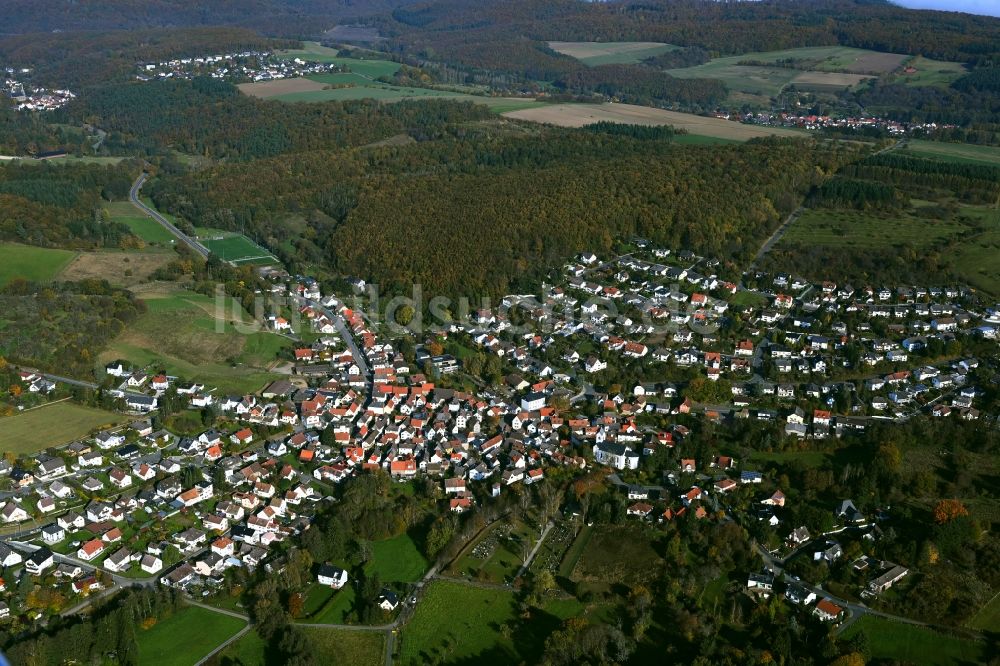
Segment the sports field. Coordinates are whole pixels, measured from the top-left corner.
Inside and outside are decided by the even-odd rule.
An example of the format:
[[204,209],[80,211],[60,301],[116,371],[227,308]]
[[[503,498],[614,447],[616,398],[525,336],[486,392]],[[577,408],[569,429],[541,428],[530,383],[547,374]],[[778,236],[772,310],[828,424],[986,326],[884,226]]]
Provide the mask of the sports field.
[[505,117],[566,127],[580,127],[603,121],[650,126],[669,125],[686,130],[692,134],[731,140],[744,141],[755,137],[774,136],[803,137],[803,133],[790,129],[748,125],[720,119],[633,105],[605,103],[601,104],[557,104],[505,113]]
[[592,66],[608,64],[626,64],[637,63],[645,59],[678,49],[678,46],[656,42],[569,42],[551,41],[547,44],[553,50],[564,55],[574,58],[587,65]]
[[222,260],[237,264],[269,264],[280,263],[273,255],[243,235],[230,232],[222,232],[210,230],[199,229],[197,238],[208,250],[219,256]]
[[87,407],[67,401],[63,401],[34,409],[12,416],[0,418],[0,451],[30,454],[54,446],[65,444],[86,436],[92,432],[119,424],[127,420],[123,415]]
[[18,278],[40,282],[45,282],[55,279],[59,274],[75,257],[76,253],[71,251],[58,249],[43,248],[12,243],[0,243],[0,286],[5,285],[12,280]]

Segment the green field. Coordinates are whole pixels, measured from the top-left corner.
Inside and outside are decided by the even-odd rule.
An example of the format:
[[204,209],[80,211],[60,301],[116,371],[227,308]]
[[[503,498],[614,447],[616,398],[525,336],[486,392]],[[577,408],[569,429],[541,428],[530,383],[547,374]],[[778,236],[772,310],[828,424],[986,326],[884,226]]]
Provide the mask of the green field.
[[[730,91],[731,99],[749,102],[761,102],[780,93],[783,88],[804,73],[812,72],[827,73],[843,72],[865,74],[872,72],[887,73],[896,68],[906,58],[902,56],[846,47],[833,46],[829,47],[810,47],[764,52],[759,52],[713,59],[707,63],[691,67],[666,70],[670,75],[680,78],[707,78],[721,80]],[[848,81],[841,86],[831,83],[821,83],[826,77],[819,76],[816,82],[795,83],[800,87],[810,88],[815,87],[823,90],[854,85]],[[785,66],[769,66],[779,61],[784,61]],[[741,64],[753,61],[755,65]]]
[[[430,663],[462,663],[495,664],[538,663],[544,647],[544,639],[560,626],[563,620],[584,613],[584,607],[576,599],[549,599],[541,612],[533,612],[531,619],[521,620],[517,615],[513,590],[479,588],[454,582],[437,580],[432,582],[397,640],[399,647],[399,664],[412,666]],[[500,627],[505,624],[511,628],[511,638],[504,637]]]
[[[248,315],[227,296],[218,308],[215,298],[187,291],[175,291],[166,293],[142,294],[148,309],[120,335],[99,358],[102,363],[121,358],[139,367],[162,367],[169,373],[191,380],[197,380],[222,389],[240,393],[257,390],[277,376],[267,372],[279,350],[291,344],[287,338],[261,330],[256,330]],[[239,331],[234,322],[241,324]]]
[[[362,79],[351,87],[287,93],[273,96],[267,98],[287,102],[314,102],[371,99],[386,101],[396,101],[435,98],[484,104],[497,113],[541,106],[541,102],[511,98],[483,96],[451,91],[393,85]],[[339,79],[359,79],[356,74],[332,74],[307,77],[316,81],[334,83]]]
[[11,243],[0,243],[0,286],[5,285],[12,280],[18,278],[41,282],[53,280],[75,257],[76,253],[71,251],[58,249],[42,248]]
[[111,220],[128,226],[132,233],[148,243],[154,243],[168,245],[176,239],[168,230],[151,218],[143,214],[128,201],[108,203],[105,208]]
[[930,666],[963,663],[982,663],[986,656],[983,644],[939,633],[927,628],[899,623],[866,615],[845,631],[841,638],[849,639],[862,630],[867,633],[873,657]]
[[28,165],[37,165],[41,164],[56,165],[90,164],[109,165],[114,165],[120,163],[126,157],[96,156],[80,156],[66,155],[68,156],[46,160],[26,159],[18,159],[19,164]]
[[612,64],[634,64],[648,58],[660,55],[681,48],[674,45],[652,42],[555,42],[549,42],[549,47],[562,54],[572,57],[589,66]]
[[428,563],[417,547],[413,540],[408,534],[404,533],[394,538],[372,543],[372,558],[365,568],[368,574],[377,574],[383,582],[414,582],[419,580],[428,567]]
[[268,644],[254,631],[250,631],[223,651],[220,655],[223,663],[232,666],[267,666],[267,652]]
[[1000,147],[953,143],[948,143],[914,139],[907,142],[906,146],[902,150],[903,154],[912,154],[916,156],[938,159],[942,161],[963,163],[982,164],[993,166],[1000,165]]
[[65,444],[88,435],[93,431],[124,422],[126,418],[122,415],[79,405],[68,401],[64,401],[34,409],[12,416],[0,418],[0,451],[9,451],[30,454],[52,446]]
[[995,296],[1000,296],[1000,211],[993,211],[992,230],[975,235],[956,249],[948,258],[952,270],[971,286],[981,289]]
[[357,631],[318,627],[299,629],[304,634],[308,645],[318,664],[353,666],[380,666],[385,663],[385,636],[382,632],[370,631]]
[[973,629],[988,631],[996,633],[1000,632],[1000,594],[998,594],[988,603],[974,616],[968,621],[967,626]]
[[240,630],[246,624],[239,619],[197,607],[185,607],[170,617],[147,630],[137,629],[136,634],[140,663],[161,666],[190,666],[196,663],[215,648]]
[[856,249],[891,247],[906,244],[916,247],[931,247],[968,231],[968,226],[958,221],[945,222],[920,218],[904,213],[885,216],[867,212],[820,209],[808,209],[791,226],[780,242],[781,246],[794,245],[810,245]]
[[375,79],[395,74],[400,69],[401,64],[387,60],[379,59],[368,59],[346,58],[338,56],[338,50],[322,46],[315,42],[303,42],[303,49],[281,51],[277,55],[289,59],[298,58],[305,61],[327,63],[333,63],[347,67],[352,72],[363,76],[369,79]]
[[355,591],[353,585],[348,585],[337,591],[314,584],[309,590],[304,609],[313,612],[300,620],[307,623],[328,624],[341,624],[346,623],[348,614],[354,605],[355,597]]
[[[306,639],[311,653],[316,659],[317,663],[335,665],[379,666],[384,663],[385,642],[384,633],[343,630],[332,628],[299,628]],[[231,666],[265,666],[270,663],[275,663],[273,658],[269,660],[267,653],[268,645],[256,632],[250,631],[221,653],[222,663]]]
[[918,87],[933,86],[946,87],[969,71],[962,63],[931,60],[918,55],[906,63],[908,67],[914,67],[917,71],[910,74],[902,73],[897,77],[896,81],[905,85]]

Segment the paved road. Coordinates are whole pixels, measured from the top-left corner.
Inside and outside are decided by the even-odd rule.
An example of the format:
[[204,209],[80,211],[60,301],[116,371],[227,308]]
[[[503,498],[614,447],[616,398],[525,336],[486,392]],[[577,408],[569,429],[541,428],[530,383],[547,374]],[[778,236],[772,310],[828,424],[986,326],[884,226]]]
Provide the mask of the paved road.
[[370,378],[371,374],[367,359],[363,352],[358,348],[354,340],[352,332],[348,329],[346,323],[339,313],[329,309],[317,301],[304,300],[309,306],[325,315],[331,320],[351,354],[355,363],[361,370],[365,376]]
[[157,222],[191,249],[202,257],[207,258],[210,254],[209,250],[197,241],[188,236],[182,232],[174,225],[157,211],[145,205],[139,198],[139,193],[149,174],[144,172],[137,179],[132,186],[129,195],[131,202],[134,206]]

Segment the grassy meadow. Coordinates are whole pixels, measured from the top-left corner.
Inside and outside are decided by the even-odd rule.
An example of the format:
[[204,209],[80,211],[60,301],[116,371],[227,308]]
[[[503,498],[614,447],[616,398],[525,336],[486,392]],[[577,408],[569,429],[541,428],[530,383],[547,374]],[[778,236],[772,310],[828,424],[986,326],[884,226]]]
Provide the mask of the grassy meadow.
[[372,558],[366,566],[366,572],[370,575],[376,573],[383,582],[415,582],[421,578],[428,567],[428,563],[425,557],[421,554],[413,540],[408,534],[404,533],[396,537],[389,539],[372,543]]
[[132,233],[147,243],[153,244],[170,245],[176,239],[168,230],[148,216],[143,214],[128,201],[120,201],[107,204],[105,208],[110,219],[128,226]]
[[872,654],[874,658],[931,666],[964,663],[982,663],[986,656],[983,644],[960,638],[939,633],[927,628],[900,623],[870,616],[864,616],[845,631],[841,638],[849,639],[863,630],[868,636]]
[[917,70],[911,73],[903,73],[898,76],[897,81],[905,85],[917,87],[933,86],[946,87],[969,71],[962,63],[931,60],[922,56],[916,56],[906,63],[907,67]]
[[123,415],[87,407],[68,401],[64,401],[29,410],[12,416],[0,418],[0,451],[29,454],[54,446],[65,444],[89,435],[93,431],[119,424],[127,420]]
[[60,273],[75,257],[76,252],[58,249],[43,248],[12,243],[0,243],[0,286],[4,285],[17,278],[40,282],[46,282],[55,279]]
[[910,154],[920,157],[933,158],[941,161],[976,164],[983,164],[993,166],[1000,164],[1000,147],[968,144],[950,143],[914,139],[907,142],[906,146],[902,150],[903,154]]
[[219,645],[239,631],[246,624],[239,619],[194,606],[180,610],[170,617],[148,629],[137,628],[136,633],[140,663],[164,666],[190,666],[198,662]]
[[262,330],[244,331],[243,327],[255,327],[250,318],[231,298],[226,297],[218,309],[215,298],[183,290],[169,290],[164,292],[142,294],[148,310],[114,340],[100,358],[102,363],[119,358],[127,360],[140,367],[162,367],[169,373],[204,382],[232,392],[255,391],[277,376],[269,372],[279,350],[292,344],[287,338]]

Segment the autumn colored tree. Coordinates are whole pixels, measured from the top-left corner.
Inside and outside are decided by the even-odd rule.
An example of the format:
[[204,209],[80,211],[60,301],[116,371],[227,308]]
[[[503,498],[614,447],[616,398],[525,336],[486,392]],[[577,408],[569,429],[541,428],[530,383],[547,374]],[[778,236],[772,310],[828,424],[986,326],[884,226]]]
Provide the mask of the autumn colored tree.
[[970,515],[967,509],[958,499],[945,499],[938,502],[934,510],[934,519],[937,524],[946,524],[958,518]]

